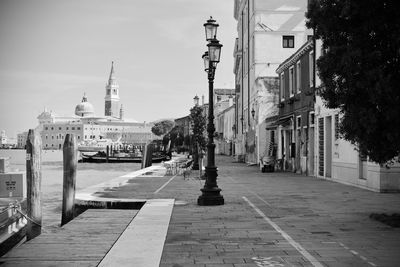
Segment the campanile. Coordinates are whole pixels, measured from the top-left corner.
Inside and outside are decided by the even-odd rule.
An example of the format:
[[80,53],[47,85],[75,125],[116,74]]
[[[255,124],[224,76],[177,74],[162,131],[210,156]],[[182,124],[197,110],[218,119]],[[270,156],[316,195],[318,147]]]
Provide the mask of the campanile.
[[119,93],[119,86],[116,81],[114,69],[114,62],[112,62],[111,70],[110,73],[108,81],[106,85],[105,107],[105,116],[119,117],[119,111],[119,100],[120,102]]

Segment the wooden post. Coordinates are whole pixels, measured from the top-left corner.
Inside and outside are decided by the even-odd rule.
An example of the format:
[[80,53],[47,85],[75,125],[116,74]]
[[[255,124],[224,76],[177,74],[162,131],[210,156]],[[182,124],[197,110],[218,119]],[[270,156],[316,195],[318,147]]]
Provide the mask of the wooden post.
[[153,146],[152,144],[148,144],[146,150],[146,156],[145,167],[147,167],[152,166],[152,158],[153,150]]
[[109,161],[109,152],[110,150],[108,145],[107,144],[106,151],[106,163],[110,162]]
[[64,141],[63,150],[63,194],[62,211],[61,226],[71,221],[74,217],[75,188],[76,182],[77,158],[77,147],[76,140],[74,134],[67,134]]
[[145,144],[142,154],[141,169],[145,168],[147,156],[147,147]]
[[28,135],[26,145],[26,168],[27,190],[27,216],[29,217],[27,225],[27,240],[30,240],[41,234],[42,215],[41,196],[41,138],[37,130],[30,129]]

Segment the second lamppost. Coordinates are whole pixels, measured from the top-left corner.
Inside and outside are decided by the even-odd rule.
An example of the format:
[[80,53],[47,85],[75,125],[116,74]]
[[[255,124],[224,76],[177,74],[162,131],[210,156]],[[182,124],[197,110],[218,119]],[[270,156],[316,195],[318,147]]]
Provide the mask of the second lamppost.
[[220,60],[221,48],[222,46],[216,38],[217,29],[219,25],[211,17],[204,25],[205,28],[208,51],[202,56],[205,66],[205,70],[208,74],[209,94],[208,124],[207,127],[208,136],[207,149],[207,165],[205,168],[205,172],[206,178],[204,187],[201,190],[202,194],[198,197],[198,205],[204,206],[215,205],[224,205],[224,198],[220,193],[221,189],[217,186],[217,168],[215,165],[215,145],[213,140],[214,136],[215,128],[214,124],[213,87],[215,72],[217,64]]

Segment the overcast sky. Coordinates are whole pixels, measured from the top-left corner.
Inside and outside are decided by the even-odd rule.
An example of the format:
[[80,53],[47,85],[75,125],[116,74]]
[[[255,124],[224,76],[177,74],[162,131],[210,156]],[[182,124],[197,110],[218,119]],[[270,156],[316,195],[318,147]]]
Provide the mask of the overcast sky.
[[162,118],[177,118],[188,114],[195,95],[205,95],[208,100],[208,84],[201,57],[206,48],[206,44],[203,23],[212,15],[220,25],[217,37],[223,45],[221,61],[216,71],[215,88],[234,88],[233,61],[233,48],[236,35],[236,22],[233,17],[233,0],[147,0],[143,1],[129,0],[80,0],[66,1],[44,0],[0,0],[0,130],[5,130],[8,137],[15,137],[17,133],[37,126],[37,117],[45,107],[60,115],[72,115],[76,105],[81,101],[84,91],[95,108],[96,115],[104,115],[104,105],[105,87],[110,71],[111,61],[115,61],[115,70],[120,89],[121,102],[125,110],[125,117],[141,121],[152,121]]

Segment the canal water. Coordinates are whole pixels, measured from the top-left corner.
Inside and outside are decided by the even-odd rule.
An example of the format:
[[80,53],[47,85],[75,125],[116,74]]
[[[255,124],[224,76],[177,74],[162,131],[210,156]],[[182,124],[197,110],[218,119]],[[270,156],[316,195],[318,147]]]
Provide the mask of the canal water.
[[[62,151],[56,151],[44,150],[42,154],[42,166],[43,218],[43,232],[51,231],[60,225],[61,218],[62,200],[63,168],[63,164]],[[78,190],[107,181],[120,176],[140,169],[140,163],[78,163],[78,167],[76,181],[76,189]],[[10,157],[10,168],[14,171],[26,171],[26,150],[0,150],[0,157]]]

